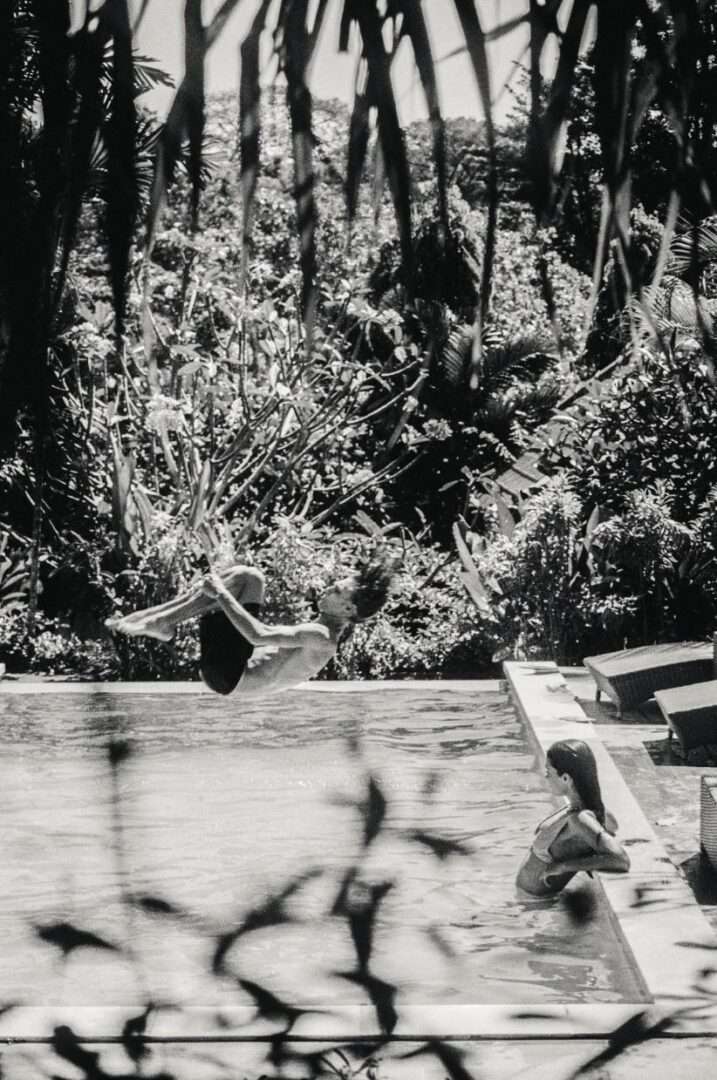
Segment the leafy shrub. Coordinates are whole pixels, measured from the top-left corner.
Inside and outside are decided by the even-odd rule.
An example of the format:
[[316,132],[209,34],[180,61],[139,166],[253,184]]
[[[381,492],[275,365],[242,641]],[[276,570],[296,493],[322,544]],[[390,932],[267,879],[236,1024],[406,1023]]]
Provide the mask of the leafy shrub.
[[28,631],[26,611],[20,611],[3,608],[0,612],[0,659],[6,666],[8,672],[79,676],[85,679],[105,679],[117,676],[117,666],[113,652],[106,641],[83,641],[69,630],[68,625],[60,620],[39,615],[32,630]]
[[484,675],[491,670],[491,656],[498,640],[493,627],[479,617],[459,579],[457,558],[447,557],[436,546],[411,544],[407,547],[389,599],[379,614],[366,623],[356,626],[341,644],[336,658],[329,673],[340,678],[353,679],[426,677],[443,678]]
[[579,610],[575,574],[576,547],[581,524],[582,504],[566,476],[558,475],[530,500],[523,516],[510,537],[496,534],[477,557],[481,577],[489,585],[492,596],[492,615],[505,646],[563,663],[576,654],[584,628],[584,614]]
[[601,517],[597,507],[588,515],[569,475],[558,475],[527,503],[524,515],[510,536],[494,532],[488,540],[470,537],[480,582],[486,593],[484,616],[493,624],[504,652],[577,663],[587,654],[635,644],[712,635],[717,610],[717,538],[714,527],[715,492],[693,523],[685,524],[674,517],[674,497],[668,485],[657,483],[647,490],[627,492],[619,511]]
[[621,513],[628,493],[651,487],[660,480],[670,485],[675,519],[686,522],[695,516],[717,479],[717,387],[706,359],[674,353],[652,352],[643,349],[637,362],[627,367],[588,403],[571,439],[551,453],[552,465],[570,469],[576,491],[587,507],[599,505],[611,513]]
[[679,604],[677,572],[692,543],[693,535],[689,527],[675,520],[672,515],[672,501],[665,485],[658,483],[654,488],[630,493],[626,496],[624,512],[597,525],[592,535],[592,551],[600,570],[593,573],[593,587],[599,590],[601,582],[608,585],[608,595],[621,597],[632,609],[633,619],[626,621],[623,628],[633,641],[646,642],[668,636],[676,620],[675,600]]

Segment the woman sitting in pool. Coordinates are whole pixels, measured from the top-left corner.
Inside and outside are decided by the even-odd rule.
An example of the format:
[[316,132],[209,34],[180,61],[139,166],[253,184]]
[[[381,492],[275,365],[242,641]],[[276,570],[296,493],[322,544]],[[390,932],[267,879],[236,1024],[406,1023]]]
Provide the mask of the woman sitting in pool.
[[560,892],[577,872],[599,870],[626,873],[630,864],[628,855],[615,837],[617,823],[614,817],[603,805],[594,754],[587,744],[578,740],[565,740],[553,744],[547,752],[546,775],[552,789],[566,799],[566,804],[546,818],[538,825],[532,845],[518,872],[516,885],[535,896],[549,896]]

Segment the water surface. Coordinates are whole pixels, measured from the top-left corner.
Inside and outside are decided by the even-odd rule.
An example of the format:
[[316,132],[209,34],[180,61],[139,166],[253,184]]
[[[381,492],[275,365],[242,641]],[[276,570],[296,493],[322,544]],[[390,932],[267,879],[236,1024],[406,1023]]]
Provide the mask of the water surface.
[[[0,696],[1,804],[4,837],[3,886],[0,907],[0,1000],[38,1004],[117,1004],[152,999],[199,1005],[246,1004],[233,976],[260,983],[293,1000],[323,1004],[364,1001],[364,991],[344,976],[356,964],[346,920],[329,914],[348,868],[359,864],[364,883],[393,882],[379,909],[371,963],[374,974],[400,987],[399,1002],[456,1004],[638,1001],[641,994],[603,904],[590,925],[575,925],[560,900],[528,900],[514,890],[514,875],[536,824],[554,805],[513,708],[498,694],[423,689],[415,684],[408,690],[297,693],[254,704],[210,694],[49,694]],[[215,977],[209,970],[216,941],[295,877],[316,870],[284,905],[287,921],[242,935],[227,955],[232,976]],[[88,929],[119,948],[116,952],[79,948],[63,963],[59,949],[38,939],[36,927],[61,922]],[[368,774],[373,774],[388,804],[377,840],[363,851],[361,803],[366,796]],[[121,905],[121,889],[167,901],[183,912],[178,920]],[[134,753],[119,769],[119,802],[114,799],[106,747],[111,738],[129,739]],[[469,853],[440,858],[414,835],[417,831],[455,840]]]

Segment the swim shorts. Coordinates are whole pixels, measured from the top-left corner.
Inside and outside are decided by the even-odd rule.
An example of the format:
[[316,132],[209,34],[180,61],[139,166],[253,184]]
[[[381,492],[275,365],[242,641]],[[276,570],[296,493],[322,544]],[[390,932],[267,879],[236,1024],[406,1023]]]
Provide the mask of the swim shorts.
[[[254,647],[234,625],[222,610],[208,612],[200,618],[200,669],[203,680],[210,689],[221,694],[229,694],[236,688],[254,651]],[[244,607],[247,612],[256,617],[262,608],[259,603],[247,603]]]

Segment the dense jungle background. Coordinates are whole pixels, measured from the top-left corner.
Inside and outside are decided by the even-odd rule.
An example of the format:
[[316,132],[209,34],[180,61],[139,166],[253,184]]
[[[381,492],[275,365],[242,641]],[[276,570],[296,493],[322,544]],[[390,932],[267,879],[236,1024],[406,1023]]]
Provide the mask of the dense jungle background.
[[[607,159],[605,22],[582,57],[545,84],[529,66],[515,76],[509,121],[436,118],[399,130],[401,154],[389,150],[368,25],[361,23],[369,74],[352,110],[338,101],[310,101],[308,130],[297,121],[308,95],[289,31],[299,5],[282,5],[287,38],[276,46],[280,69],[260,96],[248,47],[240,111],[232,95],[203,100],[193,60],[166,124],[142,106],[144,93],[169,79],[151,59],[132,53],[125,4],[107,4],[68,37],[64,4],[51,17],[18,0],[3,13],[2,185],[3,253],[0,281],[0,659],[10,672],[33,671],[89,678],[193,677],[196,633],[188,626],[171,646],[110,638],[103,618],[167,599],[208,568],[243,559],[263,566],[271,582],[266,620],[303,618],[322,583],[373,545],[390,546],[401,565],[387,609],[347,639],[326,677],[465,676],[491,672],[497,658],[512,653],[579,660],[587,651],[712,632],[716,615],[717,388],[713,369],[717,239],[708,182],[714,163],[712,110],[717,24],[710,4],[694,8],[700,51],[687,96],[677,102],[677,76],[686,61],[667,10],[632,22],[620,77],[625,129],[621,164]],[[548,197],[535,162],[535,123],[564,107],[559,171]],[[419,41],[411,15],[388,6],[394,51],[404,37]],[[529,454],[532,472],[514,491],[500,479]],[[312,184],[300,192],[300,165],[310,150]],[[566,55],[576,35],[572,14],[561,39]],[[188,3],[187,40],[201,36]]]

